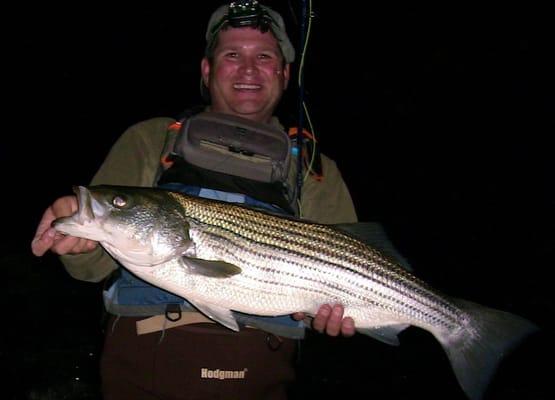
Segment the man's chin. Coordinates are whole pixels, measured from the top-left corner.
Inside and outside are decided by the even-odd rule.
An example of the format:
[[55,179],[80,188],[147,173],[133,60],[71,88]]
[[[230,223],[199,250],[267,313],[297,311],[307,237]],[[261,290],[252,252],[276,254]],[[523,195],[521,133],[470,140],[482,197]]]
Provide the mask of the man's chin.
[[244,103],[239,106],[233,108],[232,110],[236,115],[247,119],[263,121],[261,120],[267,120],[271,115],[268,116],[264,109],[260,107],[260,103],[251,103],[253,104]]

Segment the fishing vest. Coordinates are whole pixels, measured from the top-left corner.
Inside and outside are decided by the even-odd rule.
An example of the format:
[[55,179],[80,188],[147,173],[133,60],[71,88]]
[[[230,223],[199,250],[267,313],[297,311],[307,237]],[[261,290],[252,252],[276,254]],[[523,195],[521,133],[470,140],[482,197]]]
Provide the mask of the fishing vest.
[[[296,196],[288,180],[291,160],[291,143],[287,135],[279,129],[231,116],[205,112],[182,119],[168,128],[167,139],[161,159],[161,166],[155,186],[195,196],[240,204],[285,215],[297,215]],[[119,268],[111,277],[103,293],[106,310],[112,314],[124,316],[149,316],[163,314],[171,320],[176,313],[196,310],[188,301],[139,279],[123,268]],[[293,320],[290,316],[264,317],[232,312],[240,325],[255,327],[279,336],[297,339],[304,337],[304,323]]]

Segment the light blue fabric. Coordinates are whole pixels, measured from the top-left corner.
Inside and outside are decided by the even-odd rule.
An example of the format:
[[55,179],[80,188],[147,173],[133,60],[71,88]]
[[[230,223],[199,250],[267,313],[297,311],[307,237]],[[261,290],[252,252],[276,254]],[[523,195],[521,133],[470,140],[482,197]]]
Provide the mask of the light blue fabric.
[[246,203],[246,195],[241,194],[237,193],[230,193],[217,190],[201,188],[198,195],[200,197],[222,201],[232,203]]

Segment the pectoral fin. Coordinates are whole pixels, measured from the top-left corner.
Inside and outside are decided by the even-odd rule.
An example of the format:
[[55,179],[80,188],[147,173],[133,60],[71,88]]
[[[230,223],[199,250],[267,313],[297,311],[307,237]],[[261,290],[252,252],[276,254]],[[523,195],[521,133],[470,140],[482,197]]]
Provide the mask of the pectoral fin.
[[228,278],[234,275],[241,273],[242,269],[235,265],[222,261],[205,260],[196,258],[182,256],[181,259],[191,273],[215,278]]
[[236,320],[231,311],[227,308],[215,305],[202,304],[192,303],[196,308],[208,317],[213,320],[221,324],[234,331],[239,331],[240,329],[238,324]]

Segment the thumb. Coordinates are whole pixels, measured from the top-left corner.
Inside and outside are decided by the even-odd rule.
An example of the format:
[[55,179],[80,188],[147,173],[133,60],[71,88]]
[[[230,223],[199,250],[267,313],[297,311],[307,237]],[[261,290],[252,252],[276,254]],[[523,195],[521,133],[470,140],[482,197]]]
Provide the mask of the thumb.
[[42,256],[45,252],[51,248],[54,242],[56,235],[56,230],[53,228],[48,228],[40,235],[38,235],[38,229],[36,234],[31,243],[31,247],[32,253],[36,256]]
[[42,256],[53,244],[56,233],[55,229],[51,227],[51,225],[55,218],[55,216],[51,207],[48,207],[44,213],[39,224],[37,228],[33,239],[31,243],[31,249],[34,255],[38,256]]

